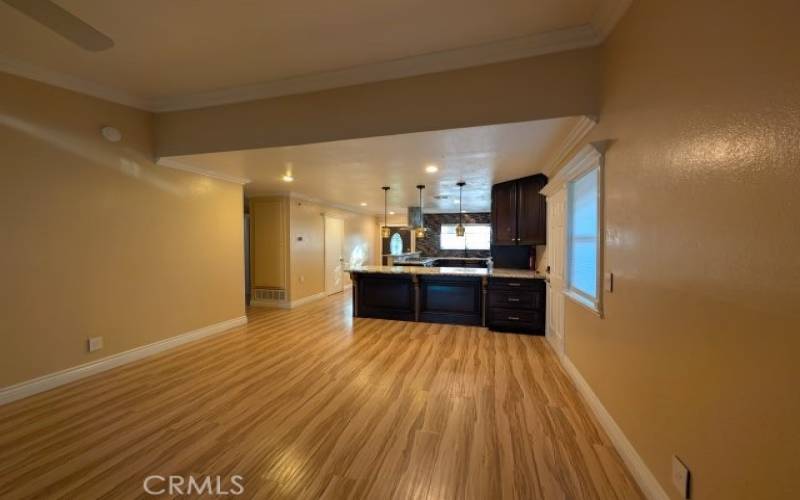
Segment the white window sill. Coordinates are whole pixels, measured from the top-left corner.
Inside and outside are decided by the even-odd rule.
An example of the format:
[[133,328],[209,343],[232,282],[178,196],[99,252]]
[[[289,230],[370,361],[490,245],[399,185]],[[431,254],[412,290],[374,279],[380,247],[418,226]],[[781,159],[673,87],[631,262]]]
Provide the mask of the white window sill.
[[602,318],[603,316],[602,310],[598,303],[593,301],[578,293],[572,290],[564,290],[564,295],[579,305],[587,309],[597,315],[598,317]]

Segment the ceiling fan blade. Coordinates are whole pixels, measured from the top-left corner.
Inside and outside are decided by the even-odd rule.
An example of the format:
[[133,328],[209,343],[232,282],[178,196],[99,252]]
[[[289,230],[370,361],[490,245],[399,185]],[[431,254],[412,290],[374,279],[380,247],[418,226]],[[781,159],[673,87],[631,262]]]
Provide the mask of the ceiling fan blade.
[[96,52],[111,48],[114,44],[113,40],[50,0],[2,0],[7,4],[47,27],[86,50]]

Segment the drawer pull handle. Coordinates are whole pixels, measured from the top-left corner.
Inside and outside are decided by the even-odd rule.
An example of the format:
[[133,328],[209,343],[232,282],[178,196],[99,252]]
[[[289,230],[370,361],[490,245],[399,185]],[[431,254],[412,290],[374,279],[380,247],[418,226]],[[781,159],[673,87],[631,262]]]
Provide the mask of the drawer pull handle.
[[508,286],[515,287],[519,287],[520,285],[520,283],[508,283]]
[[520,302],[520,299],[518,298],[508,298],[508,302]]
[[510,320],[517,321],[521,318],[514,316],[508,316],[509,321]]

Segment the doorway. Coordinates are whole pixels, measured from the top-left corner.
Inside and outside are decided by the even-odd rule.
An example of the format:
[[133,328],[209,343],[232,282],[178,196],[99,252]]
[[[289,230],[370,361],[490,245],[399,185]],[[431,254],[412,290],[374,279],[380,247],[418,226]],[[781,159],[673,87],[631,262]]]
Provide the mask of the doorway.
[[330,295],[343,291],[343,261],[344,220],[326,215],[324,219],[325,235],[325,289],[326,295]]

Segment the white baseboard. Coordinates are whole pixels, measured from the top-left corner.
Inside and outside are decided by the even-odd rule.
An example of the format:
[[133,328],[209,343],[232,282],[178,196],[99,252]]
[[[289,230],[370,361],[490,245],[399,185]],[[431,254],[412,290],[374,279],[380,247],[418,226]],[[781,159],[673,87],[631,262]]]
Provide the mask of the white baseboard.
[[0,405],[8,403],[99,373],[176,347],[197,340],[224,332],[247,323],[247,316],[242,316],[194,330],[160,341],[116,354],[88,363],[49,374],[10,386],[0,388]]
[[567,374],[568,374],[607,434],[646,497],[651,500],[669,500],[669,496],[662,487],[618,425],[605,408],[597,396],[575,366],[567,356],[558,356]]
[[290,302],[289,308],[294,308],[311,302],[325,298],[327,295],[325,291],[320,293],[316,294],[300,299]]

